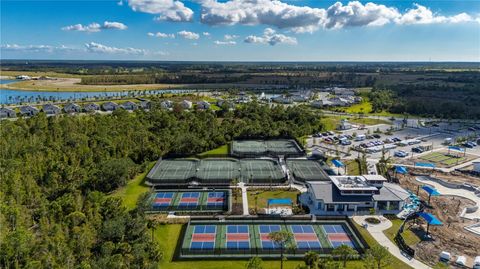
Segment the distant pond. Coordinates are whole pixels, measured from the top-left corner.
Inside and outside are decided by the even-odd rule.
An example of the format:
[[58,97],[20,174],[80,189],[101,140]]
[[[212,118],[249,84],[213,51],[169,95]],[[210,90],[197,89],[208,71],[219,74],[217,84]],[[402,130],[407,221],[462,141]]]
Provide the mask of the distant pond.
[[[31,103],[47,101],[71,101],[87,99],[103,99],[106,97],[125,97],[132,96],[133,91],[112,91],[94,92],[50,91],[30,91],[6,89],[1,87],[1,85],[16,82],[17,80],[0,79],[0,104],[8,104]],[[145,90],[149,94],[176,93],[184,93],[195,92],[195,90],[177,89],[172,89],[168,90]],[[137,91],[138,94],[144,91]]]

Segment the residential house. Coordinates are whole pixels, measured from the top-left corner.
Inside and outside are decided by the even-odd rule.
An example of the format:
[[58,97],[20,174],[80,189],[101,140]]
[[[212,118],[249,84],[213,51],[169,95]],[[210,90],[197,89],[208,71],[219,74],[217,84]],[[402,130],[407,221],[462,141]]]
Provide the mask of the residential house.
[[84,106],[84,110],[87,112],[92,112],[100,110],[100,106],[98,104],[94,103],[89,103]]
[[36,108],[32,106],[26,105],[28,106],[24,106],[20,107],[20,114],[23,116],[31,116],[35,115],[39,113],[39,110]]
[[127,102],[121,104],[120,107],[121,108],[125,109],[126,110],[136,110],[138,107],[139,106],[135,103],[131,101],[127,101]]
[[106,102],[102,104],[102,109],[106,111],[113,111],[119,108],[118,104],[114,102],[108,101],[110,102]]
[[63,110],[67,113],[78,113],[82,111],[82,109],[80,105],[73,103],[67,103],[63,108]]
[[42,106],[42,108],[43,112],[48,115],[57,115],[61,113],[61,111],[60,107],[57,106],[52,104],[46,104]]
[[272,99],[273,102],[284,104],[291,104],[293,103],[293,99],[290,97],[285,96],[281,95],[274,97]]
[[339,130],[348,130],[353,128],[353,126],[348,120],[344,119],[343,118],[337,128]]
[[140,107],[143,109],[151,109],[152,104],[151,103],[149,100],[142,100],[140,103]]
[[3,108],[0,108],[0,118],[12,118],[16,117],[16,113],[13,109],[5,107],[1,107]]
[[210,103],[206,102],[208,101],[203,100],[201,101],[200,101],[196,103],[197,107],[197,109],[203,109],[205,110],[210,108]]
[[193,106],[192,102],[191,102],[187,100],[183,100],[180,104],[184,109],[191,109]]
[[160,107],[163,109],[169,109],[173,108],[173,102],[169,100],[165,100],[160,103]]
[[221,99],[218,99],[216,104],[217,104],[218,107],[223,108],[229,109],[233,109],[235,108],[235,104],[229,101]]

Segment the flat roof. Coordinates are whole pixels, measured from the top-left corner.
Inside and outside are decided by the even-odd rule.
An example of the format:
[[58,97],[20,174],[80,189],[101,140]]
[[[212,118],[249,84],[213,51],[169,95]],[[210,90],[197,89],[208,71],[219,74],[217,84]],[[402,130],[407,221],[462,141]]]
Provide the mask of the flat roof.
[[363,175],[364,178],[368,181],[386,181],[388,180],[384,177],[380,175]]
[[350,176],[346,175],[348,176],[331,176],[330,178],[332,182],[336,185],[338,189],[342,190],[353,190],[372,191],[376,191],[377,189],[376,187],[369,185],[363,176]]

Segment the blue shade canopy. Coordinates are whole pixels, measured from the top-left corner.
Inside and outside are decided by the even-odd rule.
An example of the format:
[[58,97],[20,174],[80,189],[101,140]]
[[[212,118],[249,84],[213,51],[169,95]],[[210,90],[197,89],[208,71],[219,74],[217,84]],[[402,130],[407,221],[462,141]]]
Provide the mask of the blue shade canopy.
[[419,216],[423,218],[429,225],[442,225],[442,222],[439,220],[433,215],[429,213],[424,212],[420,212],[422,213],[419,213]]
[[290,205],[292,204],[292,200],[288,198],[282,198],[284,199],[278,198],[280,199],[268,199],[268,205],[283,205],[287,204]]
[[449,146],[448,149],[451,150],[463,152],[465,151],[465,149],[457,146]]
[[426,185],[425,185],[421,187],[423,188],[422,189],[426,191],[430,196],[439,196],[440,194],[436,189]]
[[339,160],[334,160],[336,159],[332,160],[332,163],[337,167],[342,167],[345,165]]
[[414,166],[423,167],[435,168],[435,164],[431,163],[426,163],[418,162],[414,164],[416,165]]
[[408,172],[406,167],[402,166],[396,166],[395,168],[395,172],[401,174],[407,174]]

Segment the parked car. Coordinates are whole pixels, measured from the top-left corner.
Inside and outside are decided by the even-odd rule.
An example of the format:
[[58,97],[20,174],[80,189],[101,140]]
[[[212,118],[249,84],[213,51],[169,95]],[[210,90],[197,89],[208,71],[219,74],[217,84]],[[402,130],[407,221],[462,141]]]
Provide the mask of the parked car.
[[335,135],[335,133],[331,131],[326,132],[329,134],[327,135]]
[[423,153],[424,151],[422,148],[418,147],[414,147],[410,150],[412,150],[412,152],[419,153]]
[[329,136],[329,133],[327,132],[323,132],[322,135],[325,136]]
[[471,144],[472,143],[466,142],[462,145],[465,147],[468,148],[472,148],[475,146]]
[[342,140],[341,143],[341,145],[350,145],[353,143],[351,141],[347,140]]
[[408,154],[408,153],[402,150],[398,150],[400,151],[395,151],[394,154],[395,157],[399,157],[403,158],[409,155]]
[[473,127],[469,127],[468,130],[471,131],[476,131],[477,129]]
[[373,134],[373,137],[377,139],[381,138],[382,137],[378,134]]

